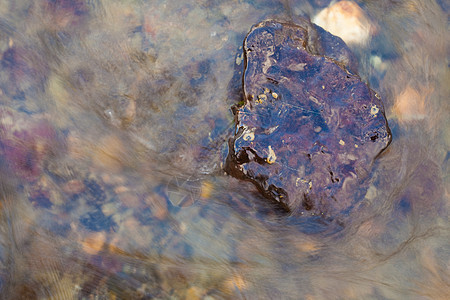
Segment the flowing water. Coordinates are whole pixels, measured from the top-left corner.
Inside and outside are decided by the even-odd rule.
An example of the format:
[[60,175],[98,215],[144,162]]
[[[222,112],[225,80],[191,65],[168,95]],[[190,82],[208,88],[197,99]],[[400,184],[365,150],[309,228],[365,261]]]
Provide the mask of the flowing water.
[[315,17],[331,1],[157,0],[1,0],[0,11],[0,299],[450,299],[449,149],[450,141],[449,94],[448,2],[435,0],[359,1],[363,14],[372,24],[368,41],[348,44],[358,58],[358,74],[382,97],[394,140],[377,161],[365,196],[335,229],[310,227],[300,218],[281,213],[255,191],[254,185],[226,176],[222,170],[228,138],[233,131],[233,118],[230,107],[241,100],[242,42],[252,25],[269,18],[295,22],[297,17]]

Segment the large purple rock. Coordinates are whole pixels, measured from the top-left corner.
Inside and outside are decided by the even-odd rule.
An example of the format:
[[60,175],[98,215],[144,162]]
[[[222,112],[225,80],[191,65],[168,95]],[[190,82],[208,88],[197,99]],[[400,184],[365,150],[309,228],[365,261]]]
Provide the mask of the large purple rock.
[[234,177],[252,182],[264,196],[278,202],[293,215],[320,215],[331,217],[347,212],[360,198],[375,158],[390,144],[391,136],[380,98],[359,77],[350,71],[355,69],[353,56],[341,39],[304,20],[302,26],[270,20],[255,25],[244,40],[245,67],[243,79],[244,100],[233,108],[236,124],[235,136],[229,140],[229,150],[225,170]]

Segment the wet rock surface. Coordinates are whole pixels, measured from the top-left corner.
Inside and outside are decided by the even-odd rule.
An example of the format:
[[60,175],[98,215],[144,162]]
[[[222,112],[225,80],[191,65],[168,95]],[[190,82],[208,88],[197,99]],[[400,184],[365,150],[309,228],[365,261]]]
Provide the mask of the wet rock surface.
[[236,125],[235,135],[229,141],[229,151],[225,167],[226,172],[239,179],[252,182],[265,197],[280,203],[283,208],[295,215],[322,215],[329,218],[348,212],[361,197],[366,188],[366,182],[375,159],[390,143],[391,138],[382,103],[377,94],[373,91],[353,72],[356,68],[352,54],[341,39],[304,20],[300,25],[269,20],[255,25],[244,40],[245,67],[243,78],[244,101],[233,107]]

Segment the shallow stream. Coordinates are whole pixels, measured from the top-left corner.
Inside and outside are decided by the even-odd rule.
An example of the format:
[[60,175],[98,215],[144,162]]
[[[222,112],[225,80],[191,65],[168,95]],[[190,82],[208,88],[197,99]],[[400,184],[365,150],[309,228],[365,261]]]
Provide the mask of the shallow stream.
[[450,299],[450,226],[449,219],[450,155],[448,3],[440,0],[356,1],[360,8],[349,16],[366,25],[369,35],[346,40],[358,59],[358,74],[381,96],[393,138],[389,147],[376,161],[365,196],[351,212],[332,229],[311,227],[300,218],[280,213],[272,203],[260,196],[253,185],[227,176],[222,169],[233,124],[232,105],[241,101],[242,43],[251,26],[268,18],[295,22],[300,17],[315,18],[331,1],[176,0],[1,0],[0,7],[0,299],[415,299]]

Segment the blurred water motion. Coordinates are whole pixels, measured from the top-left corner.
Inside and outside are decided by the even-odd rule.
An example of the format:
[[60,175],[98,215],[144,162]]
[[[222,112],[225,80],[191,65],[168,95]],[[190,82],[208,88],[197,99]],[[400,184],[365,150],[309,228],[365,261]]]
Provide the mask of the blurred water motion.
[[[195,1],[23,0],[2,2],[0,9],[0,299],[437,299],[450,298],[449,151],[450,144],[447,24],[448,8],[443,1],[406,0],[402,1],[358,1],[349,18],[354,22],[372,26],[368,36],[362,27],[362,41],[349,45],[359,60],[359,75],[382,96],[394,139],[389,149],[379,158],[364,200],[334,230],[311,228],[300,218],[289,218],[259,196],[253,186],[223,175],[222,165],[226,152],[226,141],[234,129],[230,106],[241,99],[242,41],[252,25],[270,17],[293,22],[300,16],[317,16],[322,11],[333,12],[331,1]],[[347,13],[338,10],[335,24],[344,24]]]

